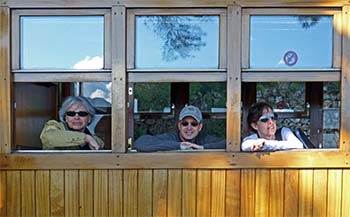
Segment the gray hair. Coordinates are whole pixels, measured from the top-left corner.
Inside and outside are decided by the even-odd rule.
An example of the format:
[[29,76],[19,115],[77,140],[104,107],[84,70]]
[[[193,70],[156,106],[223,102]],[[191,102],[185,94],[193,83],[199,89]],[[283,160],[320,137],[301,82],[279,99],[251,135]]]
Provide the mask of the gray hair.
[[70,96],[66,98],[62,104],[61,108],[59,110],[59,119],[61,122],[65,122],[65,115],[68,109],[69,108],[73,105],[75,104],[79,104],[83,105],[87,108],[87,112],[89,113],[91,118],[91,122],[92,122],[96,113],[95,107],[94,107],[89,98],[82,96]]

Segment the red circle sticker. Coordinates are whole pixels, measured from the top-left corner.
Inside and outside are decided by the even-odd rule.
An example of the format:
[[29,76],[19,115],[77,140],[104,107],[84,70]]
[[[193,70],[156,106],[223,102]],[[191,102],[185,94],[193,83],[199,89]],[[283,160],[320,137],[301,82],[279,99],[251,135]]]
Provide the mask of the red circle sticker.
[[289,66],[292,66],[296,64],[298,60],[298,56],[296,52],[292,51],[287,51],[284,55],[283,59],[285,64]]

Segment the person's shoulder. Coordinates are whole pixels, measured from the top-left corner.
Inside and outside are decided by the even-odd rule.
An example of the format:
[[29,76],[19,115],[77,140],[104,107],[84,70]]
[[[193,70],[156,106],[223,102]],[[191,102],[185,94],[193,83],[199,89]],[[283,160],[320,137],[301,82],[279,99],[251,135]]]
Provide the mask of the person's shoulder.
[[282,127],[281,130],[282,134],[283,133],[293,132],[290,128],[286,127]]
[[65,128],[63,123],[61,122],[59,122],[55,120],[50,120],[45,123],[45,127],[53,127],[63,129]]

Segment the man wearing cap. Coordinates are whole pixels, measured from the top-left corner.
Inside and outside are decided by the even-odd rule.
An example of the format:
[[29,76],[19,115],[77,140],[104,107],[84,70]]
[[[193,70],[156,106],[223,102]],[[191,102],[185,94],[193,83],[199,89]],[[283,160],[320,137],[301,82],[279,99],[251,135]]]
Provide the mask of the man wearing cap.
[[142,152],[168,151],[173,150],[182,150],[199,149],[197,150],[206,149],[223,149],[226,147],[226,143],[225,139],[218,138],[213,136],[202,133],[200,133],[202,129],[203,125],[203,120],[201,111],[197,107],[189,105],[184,107],[181,111],[179,115],[179,119],[177,125],[177,132],[171,133],[166,133],[158,135],[153,136],[147,135],[142,136],[135,141],[134,146],[137,151]]

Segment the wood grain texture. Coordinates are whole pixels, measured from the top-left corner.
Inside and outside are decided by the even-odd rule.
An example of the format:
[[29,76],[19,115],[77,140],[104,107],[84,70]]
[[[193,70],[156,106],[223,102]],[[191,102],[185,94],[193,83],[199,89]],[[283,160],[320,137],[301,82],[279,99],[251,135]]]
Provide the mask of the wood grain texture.
[[328,173],[326,169],[316,169],[314,170],[313,191],[313,216],[324,217],[328,216],[327,215],[327,189],[328,177]]
[[349,210],[350,204],[350,170],[343,170],[342,187],[342,217],[350,216],[350,208]]
[[283,216],[284,206],[284,191],[285,177],[285,173],[284,169],[271,169],[270,174],[270,188],[269,209],[269,216],[274,217],[276,217]]
[[35,172],[35,206],[36,216],[50,216],[50,171],[48,170],[39,170]]
[[153,173],[153,215],[156,216],[167,216],[167,199],[168,191],[167,193],[168,185],[168,177],[167,170],[154,170]]
[[270,188],[270,170],[268,169],[257,169],[255,175],[256,176],[255,181],[255,216],[269,216]]
[[35,196],[36,198],[35,191],[35,171],[21,171],[21,216],[35,216]]
[[7,203],[7,190],[6,192],[7,187],[6,178],[6,171],[0,171],[0,216],[7,216],[7,211],[6,207]]
[[64,192],[65,197],[64,199],[65,215],[68,216],[79,216],[79,181],[78,170],[66,170],[64,176],[64,187],[65,185]]
[[123,187],[123,203],[124,201],[123,208],[123,216],[137,216],[138,214],[138,208],[137,210],[138,204],[137,205],[138,198],[137,200],[138,194],[138,171],[136,170],[124,170]]
[[183,170],[182,183],[183,188],[182,193],[182,216],[192,216],[190,217],[196,216],[196,207],[197,177],[197,171],[194,169],[185,169]]
[[226,202],[226,213],[225,211],[226,216],[240,216],[240,212],[241,190],[240,191],[241,183],[241,172],[238,168],[234,170],[226,170],[226,198],[225,196]]
[[167,216],[181,216],[182,212],[182,183],[182,170],[180,169],[172,169],[168,170],[168,189],[167,212]]
[[93,185],[94,183],[93,199],[94,205],[93,203],[94,209],[94,216],[107,216],[109,215],[108,210],[108,205],[109,207],[108,200],[108,196],[109,192],[108,185],[108,170],[94,170],[94,180]]
[[287,217],[293,217],[298,216],[299,193],[299,170],[297,169],[286,169],[285,172],[284,194],[284,216]]
[[202,169],[197,171],[197,205],[196,209],[197,211],[196,216],[199,217],[210,216],[211,212],[211,190],[212,192],[211,183],[211,170],[208,170]]
[[152,216],[152,210],[153,206],[152,201],[152,197],[153,171],[151,170],[138,170],[138,216]]
[[109,170],[109,182],[108,180],[109,188],[109,215],[111,216],[122,217],[123,215],[123,170]]
[[51,216],[64,216],[65,214],[65,195],[64,170],[54,170],[50,171],[50,206]]
[[299,173],[299,192],[298,211],[298,216],[312,216],[312,211],[313,191],[313,170],[311,169],[301,169]]
[[21,216],[21,171],[7,171],[6,182],[6,186],[7,186],[6,190],[7,202],[6,200],[7,212],[7,216],[10,217],[16,217]]
[[94,208],[93,204],[94,200],[94,177],[93,170],[79,170],[79,212],[80,216],[93,216],[94,214]]
[[256,178],[255,169],[243,169],[245,170],[241,170],[241,206],[240,208],[241,216],[254,216],[255,214],[255,183],[256,185],[255,178]]
[[327,216],[341,216],[342,204],[342,170],[329,169],[328,172],[328,187],[327,208]]
[[211,216],[225,216],[225,208],[226,202],[225,204],[226,182],[226,171],[224,170],[212,170],[211,179]]

